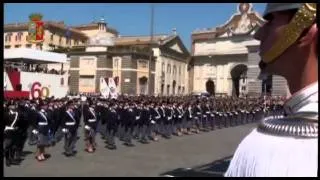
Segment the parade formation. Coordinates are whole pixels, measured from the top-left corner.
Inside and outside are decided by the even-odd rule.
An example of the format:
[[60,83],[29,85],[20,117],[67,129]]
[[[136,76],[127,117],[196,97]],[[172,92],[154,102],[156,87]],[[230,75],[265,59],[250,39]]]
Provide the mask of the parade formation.
[[[78,132],[83,132],[86,145],[85,150],[89,153],[93,153],[97,147],[95,140],[97,134],[101,134],[108,148],[113,150],[117,149],[116,138],[123,142],[125,146],[134,146],[134,139],[145,144],[151,141],[157,141],[162,137],[169,140],[172,136],[190,135],[243,124],[256,122],[263,117],[271,114],[275,116],[283,113],[282,105],[284,99],[279,97],[273,98],[256,98],[252,97],[242,98],[220,97],[198,97],[194,96],[172,97],[136,96],[121,96],[117,99],[106,99],[95,96],[77,96],[79,97],[55,99],[54,98],[30,100],[26,99],[9,100],[4,103],[5,121],[5,157],[7,166],[18,164],[22,157],[23,146],[26,142],[37,147],[36,158],[39,161],[46,160],[46,149],[60,142],[64,139],[64,154],[68,157],[76,155],[76,143],[78,139]],[[81,126],[82,130],[78,131]]]
[[[220,27],[196,31],[192,35],[192,54],[191,58],[180,41],[174,28],[173,35],[160,37],[156,50],[153,45],[153,4],[151,8],[151,32],[150,41],[131,37],[122,37],[114,30],[108,29],[103,19],[95,25],[65,28],[63,24],[43,23],[41,13],[31,13],[26,40],[30,45],[35,44],[37,49],[16,47],[10,50],[11,31],[21,28],[26,29],[27,25],[8,25],[5,37],[7,45],[4,52],[4,96],[3,109],[4,135],[3,146],[5,166],[20,165],[26,156],[24,149],[34,148],[35,162],[45,162],[51,156],[48,152],[58,144],[64,144],[60,151],[68,158],[75,158],[79,149],[84,149],[82,156],[93,152],[98,158],[101,149],[124,153],[118,146],[134,149],[138,143],[147,144],[162,141],[174,142],[173,137],[189,136],[206,133],[210,139],[216,135],[207,134],[212,131],[253,123],[258,124],[240,143],[235,151],[223,175],[227,177],[317,176],[318,168],[318,53],[318,30],[316,22],[316,3],[267,3],[263,18],[251,11],[252,7],[251,3],[239,3],[238,14],[234,14],[229,22]],[[50,33],[50,51],[54,50],[53,43],[57,28],[68,33],[66,40],[66,54],[43,50],[44,33]],[[226,134],[235,137],[233,129],[225,129],[227,133],[215,137],[224,138]],[[71,46],[70,32],[79,35]],[[97,35],[92,37],[90,28],[96,28]],[[203,147],[211,152],[202,154],[220,154],[211,149]],[[228,144],[227,148],[232,149],[226,138],[220,141]],[[16,41],[21,40],[22,32],[16,35]],[[59,35],[59,46],[55,48],[63,51]],[[148,51],[141,53],[137,51],[138,47]],[[197,153],[201,154],[201,148],[195,145]],[[154,145],[163,146],[159,143],[144,146],[150,148]],[[174,156],[165,149],[163,153]],[[148,57],[151,49],[154,55]],[[140,164],[142,156],[137,156]],[[249,37],[243,41],[238,38]],[[260,60],[253,59],[259,55]],[[79,145],[80,140],[85,144]],[[227,39],[222,42],[218,39]],[[78,47],[80,39],[82,44]]]

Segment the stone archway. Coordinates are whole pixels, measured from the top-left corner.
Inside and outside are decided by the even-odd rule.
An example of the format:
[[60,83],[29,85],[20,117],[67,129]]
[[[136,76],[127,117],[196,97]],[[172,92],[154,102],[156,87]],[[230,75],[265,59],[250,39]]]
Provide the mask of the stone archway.
[[147,92],[147,84],[148,78],[146,76],[142,76],[144,77],[139,78],[139,84],[140,90],[140,94],[146,94]]
[[209,94],[214,96],[215,94],[215,85],[211,78],[209,78],[206,83],[206,90]]
[[233,67],[230,72],[232,80],[232,96],[234,96],[239,97],[240,93],[240,80],[245,78],[245,79],[247,78],[246,75],[248,69],[247,65],[242,64],[238,64]]

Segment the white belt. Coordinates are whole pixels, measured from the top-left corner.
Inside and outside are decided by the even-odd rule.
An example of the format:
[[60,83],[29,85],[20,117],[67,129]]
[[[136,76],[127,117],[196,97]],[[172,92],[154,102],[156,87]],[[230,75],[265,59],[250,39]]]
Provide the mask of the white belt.
[[139,120],[141,118],[138,116],[136,116],[136,120]]
[[205,112],[208,114],[211,112],[209,111]]
[[38,125],[48,125],[48,123],[46,122],[38,122]]
[[197,112],[198,115],[202,114],[198,112]]
[[7,127],[6,125],[5,130],[14,130],[14,127],[8,126]]
[[173,118],[169,117],[168,116],[168,120],[171,120]]
[[96,119],[88,119],[88,122],[96,122]]
[[189,116],[189,118],[192,118],[192,116]]
[[68,126],[75,125],[75,122],[66,122],[65,124]]
[[207,115],[203,115],[203,117],[207,117]]
[[160,116],[157,116],[154,118],[159,119],[160,119]]
[[183,116],[179,115],[178,118],[181,118]]
[[214,115],[212,114],[209,116],[214,117]]

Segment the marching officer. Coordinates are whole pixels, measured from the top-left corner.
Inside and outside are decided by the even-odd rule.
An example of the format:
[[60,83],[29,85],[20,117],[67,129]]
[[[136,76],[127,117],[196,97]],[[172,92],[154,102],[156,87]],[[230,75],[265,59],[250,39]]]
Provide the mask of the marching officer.
[[18,165],[19,163],[19,161],[15,159],[14,158],[15,149],[15,145],[17,141],[17,129],[16,124],[19,119],[19,115],[14,105],[10,103],[7,107],[4,108],[4,120],[5,124],[4,135],[4,153],[6,166],[14,165]]
[[76,113],[74,109],[73,110],[74,107],[71,101],[68,101],[66,105],[66,109],[62,116],[62,131],[64,134],[65,143],[64,144],[64,150],[65,150],[64,154],[68,157],[74,156],[76,153],[75,149],[75,145],[77,140],[77,126]]
[[37,135],[38,139],[37,146],[37,150],[36,157],[35,157],[39,162],[42,161],[46,160],[48,157],[46,153],[45,155],[45,148],[50,145],[49,139],[49,135],[50,123],[49,125],[50,120],[48,115],[47,112],[47,105],[45,101],[41,101],[39,105],[39,108],[35,124],[36,129],[32,129],[34,130],[32,132]]
[[93,153],[96,149],[95,144],[95,138],[97,123],[97,116],[95,111],[96,106],[90,100],[89,103],[84,105],[83,108],[83,112],[84,130],[86,146],[85,151],[89,152],[87,153]]
[[108,111],[106,123],[107,129],[107,144],[108,148],[112,150],[112,149],[116,149],[115,137],[118,125],[119,119],[118,120],[118,115],[116,109],[117,108],[115,103],[112,102],[109,107],[107,113]]
[[124,141],[125,141],[124,145],[133,147],[135,145],[132,142],[132,136],[134,125],[134,123],[136,119],[135,114],[133,110],[133,105],[130,101],[130,105],[129,103],[125,103],[124,110],[124,115],[122,121],[123,119],[124,125],[124,130],[125,134]]

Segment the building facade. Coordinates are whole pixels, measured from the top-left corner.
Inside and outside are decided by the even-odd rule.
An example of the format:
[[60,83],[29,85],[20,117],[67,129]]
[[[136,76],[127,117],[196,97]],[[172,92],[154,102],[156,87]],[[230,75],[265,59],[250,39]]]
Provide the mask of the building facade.
[[242,95],[259,95],[262,93],[269,93],[273,95],[287,95],[287,82],[283,77],[277,76],[271,76],[266,80],[257,80],[260,70],[258,64],[260,60],[258,52],[259,42],[253,38],[254,34],[264,21],[262,17],[256,12],[254,12],[251,3],[239,3],[238,7],[238,12],[233,15],[224,25],[214,28],[196,31],[192,33],[192,58],[189,64],[189,73],[190,91],[195,93],[202,92],[207,92],[213,90],[217,94],[233,95],[237,96]]
[[[31,44],[27,41],[28,31],[28,24],[7,24],[4,28],[4,40],[5,48],[21,48],[21,47],[38,49],[46,51],[50,51],[66,53],[69,58],[68,62],[63,65],[63,69],[68,71],[70,75],[69,80],[70,92],[74,93],[83,92],[99,92],[99,80],[101,76],[106,77],[115,77],[119,79],[117,89],[119,93],[126,94],[178,95],[188,94],[188,77],[187,64],[190,58],[190,54],[177,34],[175,30],[170,34],[154,35],[151,42],[151,36],[120,36],[117,30],[110,27],[102,19],[98,22],[76,26],[67,26],[62,22],[44,22],[45,31],[44,38],[44,42],[40,44]],[[47,65],[48,69],[60,69],[61,65],[52,65]],[[152,54],[149,50],[152,49]]]
[[117,79],[117,92],[121,94],[127,94],[131,95],[140,94],[148,94],[154,91],[155,58],[152,55],[150,47],[141,45],[138,46],[131,42],[117,37],[117,35],[106,31],[106,23],[102,20],[98,26],[98,30],[90,36],[87,44],[83,46],[78,46],[71,50],[69,54],[71,59],[70,70],[70,82],[71,80],[70,89],[71,93],[90,92],[100,92],[100,77]]
[[47,51],[50,51],[55,49],[71,47],[76,45],[80,45],[85,44],[88,38],[86,34],[77,29],[69,28],[62,22],[58,22],[46,21],[44,24],[44,42],[37,44],[32,44],[28,42],[28,23],[24,23],[8,24],[4,25],[4,48],[8,49],[13,48],[23,48],[21,47],[39,49]]
[[118,79],[117,90],[119,94],[128,94],[133,95],[138,94],[161,95],[177,95],[188,93],[187,86],[188,81],[187,66],[188,59],[190,55],[178,35],[174,32],[168,35],[154,35],[151,42],[151,36],[120,36],[113,31],[105,31],[106,23],[102,20],[98,27],[99,31],[90,31],[83,26],[81,28],[88,30],[87,35],[90,36],[88,42],[85,46],[79,46],[74,49],[81,49],[70,52],[71,64],[70,70],[72,83],[70,87],[71,92],[99,92],[99,81],[100,77],[112,77]]

